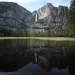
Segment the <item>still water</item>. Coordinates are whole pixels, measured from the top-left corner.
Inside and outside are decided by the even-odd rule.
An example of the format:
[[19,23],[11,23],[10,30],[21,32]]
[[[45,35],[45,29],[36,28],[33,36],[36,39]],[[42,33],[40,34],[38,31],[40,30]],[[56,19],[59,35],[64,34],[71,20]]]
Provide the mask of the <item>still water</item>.
[[75,75],[74,71],[75,73],[75,42],[70,42],[66,41],[66,42],[64,41],[60,42],[54,41],[50,41],[44,40],[46,41],[36,40],[0,40],[0,75],[15,75],[13,74],[18,75],[16,74],[21,75]]

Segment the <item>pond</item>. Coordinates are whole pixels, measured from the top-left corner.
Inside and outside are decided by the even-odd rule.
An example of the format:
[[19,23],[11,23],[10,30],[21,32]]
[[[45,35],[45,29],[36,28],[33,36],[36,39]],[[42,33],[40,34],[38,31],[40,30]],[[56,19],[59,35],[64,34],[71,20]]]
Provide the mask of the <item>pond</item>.
[[75,42],[64,41],[61,42],[57,41],[37,40],[0,40],[0,74],[3,75],[9,75],[7,74],[12,75],[16,74],[23,75],[75,75],[74,70],[75,72]]

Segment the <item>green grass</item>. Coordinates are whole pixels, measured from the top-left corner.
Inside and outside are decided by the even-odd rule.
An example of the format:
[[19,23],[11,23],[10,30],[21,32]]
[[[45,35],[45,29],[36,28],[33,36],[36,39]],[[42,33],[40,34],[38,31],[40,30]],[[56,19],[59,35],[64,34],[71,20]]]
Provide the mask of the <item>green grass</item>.
[[31,39],[44,40],[48,40],[61,41],[75,41],[75,38],[65,37],[0,37],[0,40],[4,40],[5,38],[5,40],[12,39],[12,40],[17,39]]

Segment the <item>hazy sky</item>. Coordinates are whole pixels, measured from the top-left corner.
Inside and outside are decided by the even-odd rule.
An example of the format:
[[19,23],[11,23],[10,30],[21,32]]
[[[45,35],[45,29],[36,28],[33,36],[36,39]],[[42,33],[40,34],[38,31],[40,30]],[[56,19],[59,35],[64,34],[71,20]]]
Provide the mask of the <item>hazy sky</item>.
[[15,2],[24,7],[30,11],[38,10],[38,9],[48,3],[52,3],[53,5],[58,7],[60,5],[68,6],[69,8],[70,2],[72,0],[0,0],[1,1],[2,1]]

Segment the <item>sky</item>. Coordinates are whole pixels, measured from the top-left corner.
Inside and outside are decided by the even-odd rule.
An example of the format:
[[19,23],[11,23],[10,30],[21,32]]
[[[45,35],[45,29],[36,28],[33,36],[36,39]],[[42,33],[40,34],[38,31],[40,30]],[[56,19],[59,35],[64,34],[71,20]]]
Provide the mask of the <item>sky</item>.
[[54,6],[58,7],[59,5],[68,6],[69,8],[71,0],[0,0],[0,1],[4,1],[5,2],[6,1],[11,2],[15,2],[27,9],[32,12],[39,9],[40,8],[48,3],[52,3]]

